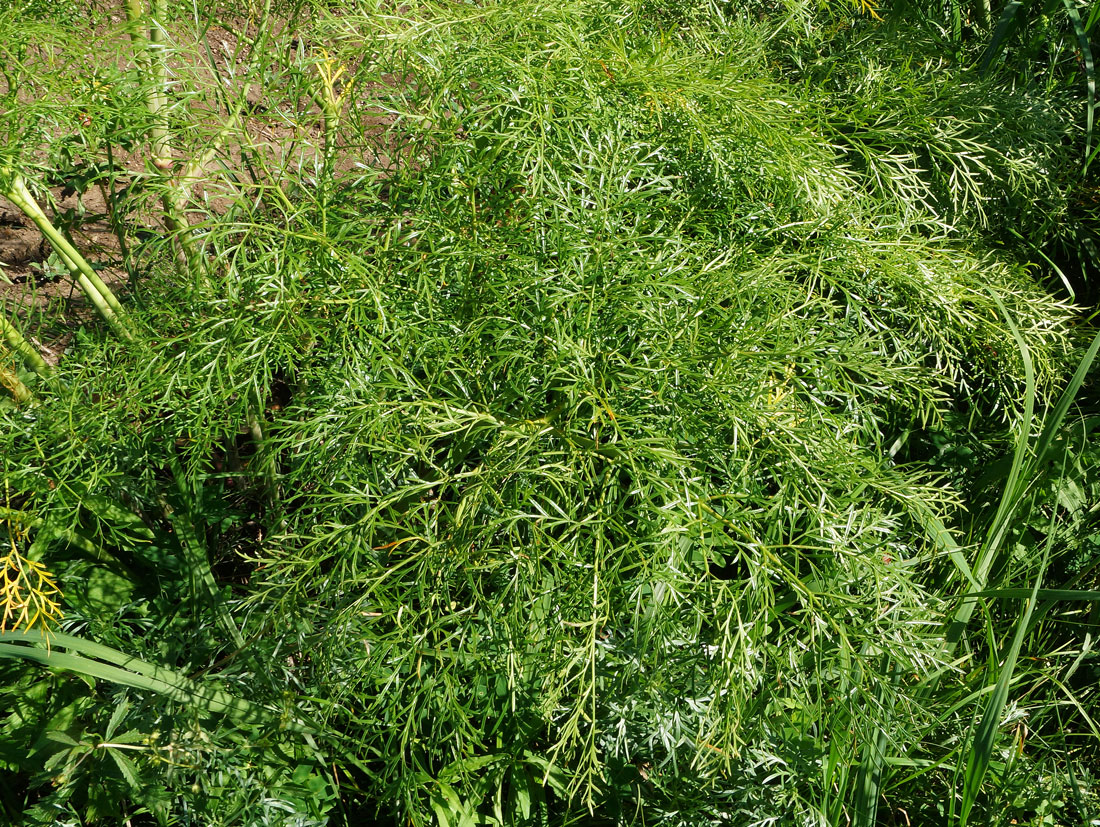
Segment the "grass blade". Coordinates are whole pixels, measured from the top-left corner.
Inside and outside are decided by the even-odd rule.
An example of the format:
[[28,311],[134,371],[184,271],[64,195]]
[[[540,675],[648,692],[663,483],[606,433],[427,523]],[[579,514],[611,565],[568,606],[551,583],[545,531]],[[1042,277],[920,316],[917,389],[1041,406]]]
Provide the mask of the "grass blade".
[[1065,5],[1077,38],[1085,71],[1088,94],[1086,125],[1085,169],[1087,172],[1088,164],[1091,159],[1091,151],[1095,106],[1096,90],[1095,67],[1088,33],[1080,17],[1075,0],[1064,0]]
[[1034,463],[1039,464],[1043,462],[1056,433],[1060,428],[1078,392],[1089,372],[1100,348],[1100,333],[1097,333],[1055,406],[1044,427],[1036,447]]
[[[857,775],[853,824],[857,827],[873,827],[876,821],[878,803],[888,739],[887,728],[888,719],[879,721],[874,740],[869,744]],[[897,669],[890,664],[888,657],[883,656],[883,672],[891,675],[888,690],[886,682],[880,683],[878,690],[878,701],[884,711],[891,707],[890,701],[898,684],[900,676]]]
[[[49,668],[67,671],[137,689],[155,692],[208,714],[224,714],[241,723],[258,723],[275,724],[280,720],[277,713],[216,688],[204,686],[171,670],[127,655],[99,644],[66,635],[50,635],[49,648],[44,645],[47,639],[38,632],[2,632],[0,638],[0,657],[27,660]],[[80,654],[71,654],[61,649],[72,649]],[[103,658],[107,663],[92,658]]]
[[[1040,589],[1037,594],[1039,599],[1045,602],[1054,601],[1072,602],[1076,601],[1091,602],[1100,601],[1100,591],[1088,590],[1056,589]],[[1020,588],[1008,588],[989,590],[968,594],[965,599],[969,600],[985,597],[1013,599],[1019,599],[1030,598],[1033,590]]]
[[1024,0],[1012,0],[1005,7],[999,19],[990,42],[979,63],[979,72],[983,73],[987,71],[993,60],[1001,53],[1008,38],[1020,27],[1021,23],[1019,12]]
[[982,584],[978,582],[964,556],[960,547],[945,524],[924,503],[914,502],[914,508],[922,527],[938,549],[947,555],[972,588],[981,590]]
[[1049,555],[1052,532],[1048,537],[1047,547],[1036,580],[1017,626],[1010,646],[992,695],[987,704],[985,712],[972,741],[964,776],[962,800],[959,821],[960,827],[965,827],[968,818],[990,764],[1003,711],[1006,704],[1014,670],[1036,603]]
[[[1020,506],[1026,482],[1022,487],[1020,481],[1027,458],[1037,393],[1035,372],[1028,345],[999,297],[991,293],[1006,320],[1020,353],[1024,368],[1026,389],[1023,414],[1011,465],[1005,480],[1001,501],[978,556],[974,571],[974,579],[983,589],[987,584],[987,578],[1015,513]],[[949,648],[953,648],[964,632],[976,605],[973,601],[963,601],[950,624],[946,637]]]

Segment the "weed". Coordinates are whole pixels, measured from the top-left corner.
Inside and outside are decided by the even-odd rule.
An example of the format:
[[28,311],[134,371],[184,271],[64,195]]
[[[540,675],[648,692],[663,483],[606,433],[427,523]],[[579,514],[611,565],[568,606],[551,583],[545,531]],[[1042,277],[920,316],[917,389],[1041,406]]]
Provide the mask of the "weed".
[[[65,357],[1,415],[8,522],[67,592],[58,632],[0,632],[13,706],[0,731],[25,753],[0,757],[18,776],[2,799],[9,812],[110,821],[104,802],[124,799],[127,816],[209,823],[656,823],[669,824],[1070,822],[1094,808],[1092,660],[1095,484],[1088,480],[1090,415],[1076,412],[1098,345],[1085,346],[1078,309],[1047,291],[1000,231],[1007,222],[1035,242],[1071,197],[1055,168],[1073,153],[1057,93],[1039,103],[942,63],[902,59],[887,23],[854,9],[782,4],[782,12],[652,3],[526,0],[509,4],[361,3],[352,8],[250,9],[247,26],[205,6],[191,23],[136,9],[117,48],[129,67],[98,83],[77,83],[35,44],[33,23],[12,37],[9,89],[62,89],[4,115],[12,171],[41,171],[59,137],[90,129],[78,114],[101,102],[103,132],[80,149],[106,189],[131,291],[114,322],[78,330]],[[33,375],[35,346],[14,318],[4,337]],[[77,244],[56,229],[58,251],[80,280]],[[55,48],[75,54],[77,41],[61,31]]]

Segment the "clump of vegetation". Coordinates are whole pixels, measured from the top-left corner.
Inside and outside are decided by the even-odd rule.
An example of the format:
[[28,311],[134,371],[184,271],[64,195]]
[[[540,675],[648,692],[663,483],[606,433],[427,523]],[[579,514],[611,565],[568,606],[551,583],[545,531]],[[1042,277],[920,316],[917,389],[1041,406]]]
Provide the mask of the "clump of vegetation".
[[[104,191],[128,290],[99,324],[89,317],[56,367],[41,360],[27,319],[5,322],[12,400],[3,410],[4,545],[64,594],[61,626],[2,630],[4,809],[24,823],[115,823],[122,804],[133,823],[685,824],[1078,823],[1100,810],[1094,771],[1095,484],[1088,477],[1095,412],[1074,407],[1098,350],[1080,310],[1024,262],[1053,211],[1071,211],[1072,150],[1083,137],[1058,95],[1040,102],[964,70],[902,57],[898,31],[853,7],[736,10],[717,5],[526,0],[513,3],[255,9],[248,23],[205,8],[198,24],[132,10],[113,47],[125,58],[89,84],[57,57],[80,53],[84,20],[46,31],[8,13],[4,169],[45,200],[52,180]],[[61,257],[92,301],[114,291],[60,230]],[[1011,136],[995,114],[1013,112]]]

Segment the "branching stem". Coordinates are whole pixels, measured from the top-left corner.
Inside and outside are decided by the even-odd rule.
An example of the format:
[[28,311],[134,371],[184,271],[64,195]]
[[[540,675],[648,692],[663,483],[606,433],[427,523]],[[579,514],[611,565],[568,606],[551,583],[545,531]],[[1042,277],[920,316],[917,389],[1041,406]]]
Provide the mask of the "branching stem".
[[31,194],[21,176],[6,169],[0,169],[0,193],[6,197],[28,217],[44,235],[60,256],[74,279],[102,317],[121,338],[129,341],[134,338],[125,320],[125,313],[118,300],[84,257],[51,222]]

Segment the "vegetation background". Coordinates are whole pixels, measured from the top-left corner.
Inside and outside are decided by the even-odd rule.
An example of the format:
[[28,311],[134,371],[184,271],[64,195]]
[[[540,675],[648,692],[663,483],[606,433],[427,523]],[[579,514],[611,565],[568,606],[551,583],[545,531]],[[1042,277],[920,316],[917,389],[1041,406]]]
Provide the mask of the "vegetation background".
[[1094,54],[1100,6],[1053,0],[821,3],[798,0],[541,0],[416,2],[76,3],[0,0],[0,186],[4,245],[0,426],[0,818],[23,825],[620,824],[699,825],[1099,824],[1100,524],[1096,316],[1100,230]]

